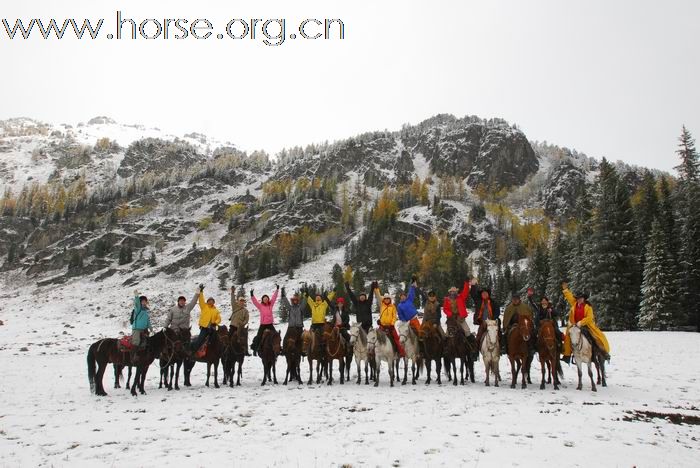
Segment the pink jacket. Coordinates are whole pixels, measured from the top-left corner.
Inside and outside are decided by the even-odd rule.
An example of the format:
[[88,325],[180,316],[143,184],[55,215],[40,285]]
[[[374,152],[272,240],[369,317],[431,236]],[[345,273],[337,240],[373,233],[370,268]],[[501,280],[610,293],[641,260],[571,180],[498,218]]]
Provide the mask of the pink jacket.
[[251,299],[256,308],[260,311],[260,325],[266,325],[273,324],[273,308],[278,296],[278,290],[276,290],[271,297],[270,301],[266,306],[258,301],[254,295]]

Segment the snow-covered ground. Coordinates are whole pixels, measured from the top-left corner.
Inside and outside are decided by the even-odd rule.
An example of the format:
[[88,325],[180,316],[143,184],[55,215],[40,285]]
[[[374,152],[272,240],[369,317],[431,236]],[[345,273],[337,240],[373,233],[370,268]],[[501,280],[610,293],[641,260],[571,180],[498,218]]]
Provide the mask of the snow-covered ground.
[[[202,466],[216,464],[239,466],[478,466],[696,466],[700,452],[699,425],[675,424],[663,418],[637,418],[635,410],[700,417],[700,365],[696,356],[700,343],[700,333],[609,333],[614,358],[608,369],[609,386],[593,394],[586,379],[583,391],[576,391],[575,369],[566,367],[563,389],[539,391],[539,364],[533,366],[533,383],[526,390],[483,386],[483,364],[476,365],[477,383],[464,386],[417,384],[390,388],[385,369],[379,388],[357,384],[300,386],[296,384],[260,387],[262,371],[259,359],[252,357],[245,362],[241,388],[204,388],[204,365],[198,364],[193,372],[193,387],[175,391],[158,390],[158,366],[151,367],[145,396],[131,397],[125,389],[115,390],[109,371],[103,380],[109,396],[101,399],[89,393],[85,356],[91,342],[126,329],[131,289],[106,281],[102,283],[77,282],[57,288],[15,289],[7,284],[0,285],[0,364],[0,466]],[[328,281],[332,264],[343,261],[338,249],[297,271],[287,287],[293,290],[301,281]],[[143,282],[139,289],[155,297],[191,291],[199,278],[193,277],[175,281],[157,277]],[[214,277],[205,279],[226,320],[229,311],[224,291],[214,291]],[[272,291],[274,279],[253,284],[258,295]],[[286,365],[281,358],[277,365],[278,381],[282,382]],[[256,329],[259,315],[252,312],[251,327]],[[303,378],[308,377],[308,368],[302,363]],[[502,358],[502,376],[509,376]]]

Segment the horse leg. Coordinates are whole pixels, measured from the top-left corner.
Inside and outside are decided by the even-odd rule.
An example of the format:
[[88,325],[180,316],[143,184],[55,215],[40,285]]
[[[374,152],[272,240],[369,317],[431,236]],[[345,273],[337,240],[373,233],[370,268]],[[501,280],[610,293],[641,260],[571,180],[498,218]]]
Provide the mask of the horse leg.
[[515,360],[509,357],[510,362],[511,366],[512,381],[511,385],[511,389],[514,389],[516,384],[517,377],[517,373],[515,367]]
[[308,361],[309,365],[309,378],[307,384],[307,385],[311,385],[313,381],[313,360],[309,357]]
[[216,388],[220,388],[218,381],[218,373],[219,359],[216,359],[214,363],[213,362],[214,370],[214,387]]
[[[174,386],[175,390],[179,390],[179,375],[182,362],[181,360],[178,360],[174,366]],[[171,379],[171,384],[172,382],[172,377]]]
[[381,360],[379,360],[375,362],[375,380],[374,387],[378,387],[379,383],[379,376],[381,365]]
[[140,369],[137,365],[136,370],[134,376],[134,381],[132,386],[131,384],[130,392],[132,396],[137,396],[137,389],[138,383],[137,385],[138,380],[140,377]]
[[595,382],[592,371],[592,366],[590,360],[588,363],[588,374],[591,381],[591,389],[593,392],[597,392],[596,382]]
[[436,366],[436,371],[437,377],[436,382],[437,380],[438,385],[441,385],[442,384],[441,380],[442,362],[439,358],[435,360]]
[[453,378],[453,385],[456,386],[458,385],[458,378],[456,370],[456,359],[451,359],[451,363]]
[[132,374],[132,366],[130,365],[129,364],[128,369],[127,381],[125,387],[128,391],[131,387],[131,383],[130,385]]
[[333,381],[333,359],[330,359],[329,365],[330,365],[330,373],[327,383],[328,385],[332,385]]
[[341,357],[340,361],[339,359],[340,373],[340,384],[343,385],[345,380],[345,362],[343,357]]
[[404,356],[406,357],[401,358],[403,359],[404,367],[404,374],[402,382],[402,385],[406,385],[407,381],[407,377],[408,361],[408,357]]
[[412,367],[411,365],[412,375],[412,385],[416,385],[417,378],[416,371],[416,366],[415,361],[412,361]]
[[460,358],[460,385],[465,385],[465,380],[464,375],[467,368],[467,364],[464,358]]
[[263,361],[263,367],[264,369],[263,376],[261,384],[261,386],[265,386],[266,385],[269,369],[267,362]]
[[598,360],[600,365],[601,385],[604,387],[607,387],[606,377],[605,368],[605,359],[601,357],[600,356]]
[[114,376],[114,387],[115,389],[120,388],[119,378],[120,370],[119,366],[117,364],[113,364]]
[[276,378],[276,358],[272,361],[271,365],[272,369],[273,380],[274,384],[278,385],[278,382]]
[[[238,386],[242,385],[240,383],[240,381],[242,374],[242,368],[243,358],[241,358],[241,359],[238,363],[237,381],[236,385]],[[299,380],[299,383],[301,383],[301,380]]]
[[520,372],[521,372],[522,377],[522,381],[521,388],[524,389],[527,387],[527,356],[525,359],[518,363]]
[[390,387],[394,387],[394,383],[395,377],[398,377],[398,373],[395,368],[395,363],[398,364],[398,362],[396,361],[391,363],[389,367],[390,381]]
[[108,363],[104,362],[98,361],[98,369],[95,378],[95,394],[99,396],[108,396],[103,386],[103,377],[107,367]]
[[578,383],[577,390],[582,390],[582,373],[581,364],[577,358],[576,362],[578,373]]
[[[357,375],[356,384],[360,385],[361,381],[361,361],[356,359]],[[365,360],[365,375],[367,379],[367,364]]]
[[427,359],[426,362],[426,366],[427,376],[425,384],[428,385],[431,383],[431,373],[432,361],[429,359]]
[[494,358],[491,363],[493,369],[494,377],[495,384],[494,385],[495,387],[499,387],[499,381],[501,380],[499,366],[500,358],[501,357],[497,355],[495,360]]
[[207,378],[205,384],[205,386],[209,387],[210,376],[211,372],[211,363],[207,363]]

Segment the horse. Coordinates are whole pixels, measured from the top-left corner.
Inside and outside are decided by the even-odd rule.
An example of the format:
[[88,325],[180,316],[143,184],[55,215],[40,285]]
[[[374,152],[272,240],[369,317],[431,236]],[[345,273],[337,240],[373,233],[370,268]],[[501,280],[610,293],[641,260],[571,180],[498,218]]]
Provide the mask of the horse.
[[[229,344],[226,355],[226,364],[224,368],[224,385],[228,380],[230,388],[234,386],[234,376],[236,376],[236,386],[240,386],[240,379],[242,375],[242,366],[246,355],[248,344],[248,328],[246,327],[241,330],[229,330]],[[238,364],[238,369],[236,372],[236,364]],[[223,365],[223,357],[222,362]]]
[[[180,369],[187,355],[186,344],[189,343],[191,338],[190,329],[183,329],[175,330],[176,339],[173,343],[169,343],[165,350],[161,354],[159,363],[160,367],[160,379],[159,388],[165,387],[169,390],[173,390],[173,377],[175,381],[174,386],[175,390],[179,390],[179,377]],[[129,367],[129,377],[131,374],[131,367]]]
[[311,330],[305,330],[302,334],[302,354],[307,357],[309,364],[309,377],[307,385],[311,385],[313,382],[313,362],[316,361],[317,365],[317,378],[316,383],[321,384],[322,373],[325,368],[325,351],[321,346],[321,339],[315,331]]
[[280,354],[281,348],[281,341],[280,332],[267,329],[263,331],[260,342],[260,348],[258,354],[262,361],[264,373],[261,386],[265,385],[267,381],[277,384],[275,363],[278,355]]
[[142,395],[146,393],[144,389],[145,376],[151,363],[161,354],[166,347],[170,345],[174,349],[172,345],[176,338],[175,333],[172,329],[166,328],[146,338],[146,345],[145,349],[139,350],[132,352],[131,359],[132,365],[136,367],[136,371],[134,377],[134,382],[131,388],[131,396],[137,396],[137,387]]
[[530,358],[529,348],[528,344],[532,333],[532,321],[529,316],[522,315],[518,315],[518,321],[517,326],[512,329],[506,338],[508,341],[508,355],[511,366],[512,379],[511,388],[515,388],[517,379],[517,374],[522,371],[522,384],[521,386],[524,390],[527,386],[526,382],[527,374],[528,362]]
[[303,330],[299,327],[290,327],[285,334],[283,341],[283,353],[287,363],[287,367],[285,379],[282,385],[287,385],[288,381],[292,380],[296,380],[298,384],[302,384],[300,373],[300,365],[302,353],[302,336]]
[[374,385],[377,388],[379,384],[379,378],[381,366],[381,361],[387,362],[389,368],[390,382],[390,386],[394,387],[395,370],[394,368],[395,364],[398,360],[398,353],[395,351],[390,339],[385,332],[377,329],[371,329],[367,336],[368,344],[368,352],[374,352],[376,364],[376,379]]
[[210,332],[207,341],[206,354],[202,357],[197,357],[195,353],[199,350],[192,350],[185,360],[184,365],[184,386],[191,386],[190,377],[192,369],[196,362],[207,363],[207,378],[204,386],[209,387],[212,365],[214,368],[214,387],[219,389],[218,376],[218,368],[223,349],[223,343],[228,342],[228,330],[226,326],[220,326],[217,330]]
[[420,351],[418,335],[408,322],[401,322],[398,327],[399,336],[400,342],[404,348],[405,352],[405,356],[403,357],[404,367],[404,374],[402,382],[402,385],[406,385],[407,381],[408,359],[412,361],[411,367],[412,373],[412,385],[416,385],[417,379],[420,374],[420,368],[422,367],[423,361]]
[[367,335],[361,325],[356,323],[350,328],[350,343],[357,366],[357,379],[356,384],[361,384],[361,362],[364,361],[365,379],[365,384],[368,385],[369,381],[368,372],[369,362]]
[[107,396],[103,386],[103,377],[107,366],[110,362],[114,364],[115,388],[120,388],[119,379],[121,375],[121,371],[124,365],[130,365],[130,355],[119,350],[118,345],[118,339],[112,338],[106,338],[97,341],[90,346],[88,351],[87,358],[88,376],[91,392],[99,396]]
[[328,385],[333,385],[333,361],[339,360],[340,380],[341,385],[344,384],[345,378],[345,364],[347,352],[346,351],[347,344],[340,332],[339,327],[326,324],[323,334],[326,345],[326,361],[329,366],[328,377]]
[[456,386],[458,383],[456,372],[456,359],[460,358],[460,381],[461,385],[465,385],[465,368],[468,380],[469,378],[469,369],[472,368],[472,380],[473,378],[473,362],[470,358],[466,337],[457,323],[453,320],[448,320],[448,329],[447,338],[444,346],[443,353],[448,379]]
[[559,376],[564,376],[559,362],[559,351],[555,329],[555,324],[551,319],[541,320],[538,335],[537,346],[541,369],[541,380],[540,389],[545,390],[545,378],[546,368],[549,368],[550,374],[553,374],[553,385],[555,390],[559,390]]
[[435,361],[437,377],[436,381],[441,386],[441,376],[443,352],[443,341],[437,329],[438,325],[423,321],[421,328],[423,339],[425,356],[424,356],[427,373],[426,385],[431,384],[431,372],[432,362]]
[[500,347],[498,321],[486,319],[483,325],[486,329],[482,336],[481,351],[486,373],[485,385],[490,387],[490,373],[493,372],[494,376],[494,386],[499,387],[499,373]]
[[591,382],[591,391],[597,392],[596,383],[593,378],[591,365],[594,361],[594,357],[593,346],[586,337],[582,334],[581,329],[575,325],[569,329],[569,336],[578,371],[578,383],[577,390],[582,390],[582,365],[583,363],[587,364],[588,372]]

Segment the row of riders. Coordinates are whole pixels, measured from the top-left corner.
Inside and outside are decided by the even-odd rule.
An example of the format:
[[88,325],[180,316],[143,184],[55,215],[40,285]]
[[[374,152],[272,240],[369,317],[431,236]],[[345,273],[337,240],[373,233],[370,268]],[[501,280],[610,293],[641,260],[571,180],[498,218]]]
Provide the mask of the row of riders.
[[[250,348],[263,360],[264,373],[262,384],[276,380],[275,360],[282,353],[288,362],[285,384],[291,379],[301,383],[300,363],[303,355],[308,359],[310,385],[315,364],[318,384],[324,377],[333,384],[333,361],[339,361],[341,383],[350,378],[350,365],[354,356],[357,367],[357,383],[361,383],[361,364],[364,363],[366,385],[371,380],[378,386],[381,361],[387,362],[392,387],[399,374],[399,361],[404,363],[403,385],[407,382],[408,361],[411,361],[413,385],[424,365],[427,371],[426,385],[431,382],[431,369],[434,362],[439,384],[443,361],[449,381],[457,385],[456,361],[460,360],[460,380],[463,385],[466,378],[474,382],[473,364],[481,351],[486,371],[486,386],[493,372],[496,387],[500,379],[498,364],[502,353],[510,360],[513,389],[520,372],[524,389],[530,382],[530,364],[538,351],[542,372],[541,388],[545,387],[545,371],[557,390],[561,373],[560,355],[567,363],[575,353],[581,390],[581,364],[587,364],[593,390],[592,363],[598,370],[598,383],[605,385],[604,361],[609,359],[609,343],[596,324],[593,308],[584,293],[572,293],[564,281],[561,288],[571,307],[565,336],[557,326],[557,314],[546,296],[535,302],[532,288],[527,291],[527,305],[516,292],[502,314],[489,288],[481,288],[475,278],[464,282],[462,290],[452,287],[441,302],[434,291],[423,292],[414,276],[408,291],[402,291],[396,305],[388,292],[382,293],[376,281],[371,284],[371,296],[364,292],[356,294],[346,282],[345,288],[356,318],[356,324],[350,325],[350,309],[342,297],[335,298],[335,293],[310,295],[307,287],[287,298],[285,287],[277,286],[271,297],[266,294],[258,300],[251,288],[250,300],[259,313],[260,325]],[[148,367],[156,359],[160,359],[162,386],[179,389],[180,368],[184,365],[184,385],[190,386],[190,373],[195,362],[207,363],[207,387],[214,366],[214,385],[218,388],[218,363],[223,363],[224,383],[240,385],[243,360],[248,354],[248,324],[250,316],[242,290],[237,296],[235,286],[230,289],[232,310],[228,328],[221,325],[221,314],[211,297],[204,301],[204,285],[200,285],[190,302],[182,295],[168,312],[163,330],[149,336],[152,331],[148,298],[136,291],[131,319],[132,333],[130,339],[102,339],[93,344],[88,353],[88,372],[91,389],[99,395],[106,395],[101,381],[107,365],[113,362],[117,389],[123,367],[129,366],[129,384],[132,365],[137,369],[131,391],[144,393],[143,385]],[[273,312],[278,296],[288,312],[288,328],[283,340],[275,329]],[[199,335],[190,341],[190,313],[199,304]],[[473,324],[478,328],[475,337],[467,322],[469,296],[474,302]],[[423,322],[415,305],[416,294],[423,300]],[[374,297],[379,311],[378,328],[373,328]],[[311,311],[311,330],[304,330],[304,316]],[[440,324],[443,313],[446,318],[447,333]],[[330,309],[332,318],[326,320]]]

